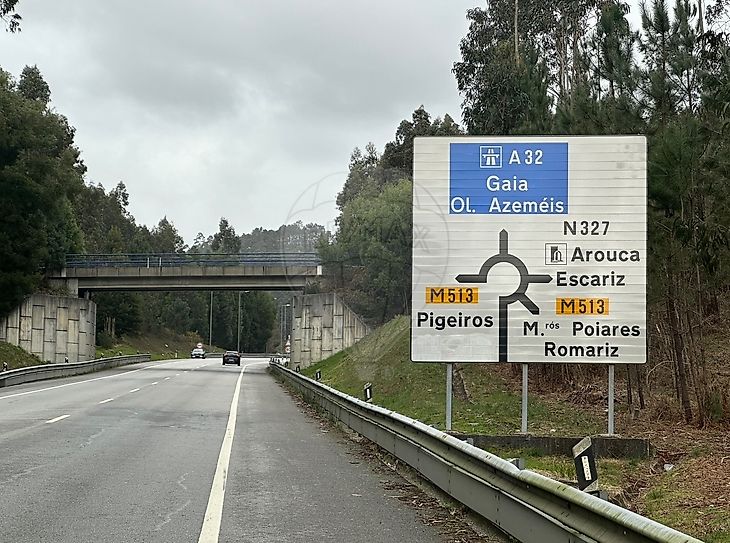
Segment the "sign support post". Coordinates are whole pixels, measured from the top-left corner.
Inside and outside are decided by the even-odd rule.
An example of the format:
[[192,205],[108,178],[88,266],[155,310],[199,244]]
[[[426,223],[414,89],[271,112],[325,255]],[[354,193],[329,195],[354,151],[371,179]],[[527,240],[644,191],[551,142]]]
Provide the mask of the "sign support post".
[[609,363],[608,368],[608,435],[613,436],[615,432],[614,419],[614,409],[615,387],[615,365]]
[[452,408],[453,386],[453,363],[447,363],[446,366],[446,430],[449,431],[452,429]]
[[528,428],[528,364],[524,363],[522,365],[522,397],[521,420],[521,433],[527,434]]

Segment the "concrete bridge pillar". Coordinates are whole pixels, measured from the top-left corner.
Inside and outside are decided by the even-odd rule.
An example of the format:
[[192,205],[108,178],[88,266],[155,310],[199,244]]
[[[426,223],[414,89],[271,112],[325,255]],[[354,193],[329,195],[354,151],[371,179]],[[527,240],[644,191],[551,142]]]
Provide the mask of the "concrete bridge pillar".
[[369,332],[369,328],[361,317],[353,311],[334,293],[317,294],[296,296],[293,300],[292,345],[292,367],[299,366],[304,368],[352,346]]
[[96,304],[90,300],[67,296],[58,296],[43,294],[34,294],[28,298],[5,318],[0,320],[0,340],[19,347],[37,356],[43,361],[62,364],[67,357],[69,362],[75,362],[91,360],[95,358]]

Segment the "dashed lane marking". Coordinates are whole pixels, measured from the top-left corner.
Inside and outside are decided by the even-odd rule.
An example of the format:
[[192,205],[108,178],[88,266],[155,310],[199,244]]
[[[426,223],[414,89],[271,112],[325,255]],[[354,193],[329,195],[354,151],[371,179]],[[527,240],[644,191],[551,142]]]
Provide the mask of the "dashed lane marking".
[[169,364],[179,362],[178,359],[165,363],[148,366],[141,368],[112,375],[94,378],[60,385],[18,393],[12,394],[5,396],[0,396],[0,401],[3,400],[38,393],[86,383],[100,380],[109,379],[121,376],[125,376],[134,373],[148,369],[152,369]]
[[45,424],[52,424],[67,418],[71,416],[67,414],[45,421]]

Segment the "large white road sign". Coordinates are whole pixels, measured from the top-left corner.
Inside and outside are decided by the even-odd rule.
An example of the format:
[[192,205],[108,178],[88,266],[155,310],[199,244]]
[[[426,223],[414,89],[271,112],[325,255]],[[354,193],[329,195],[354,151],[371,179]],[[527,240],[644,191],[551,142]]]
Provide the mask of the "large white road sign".
[[646,142],[643,136],[559,137],[486,137],[416,138],[414,148],[413,269],[411,359],[417,362],[486,362],[545,363],[572,362],[614,364],[646,362],[647,337],[646,318]]

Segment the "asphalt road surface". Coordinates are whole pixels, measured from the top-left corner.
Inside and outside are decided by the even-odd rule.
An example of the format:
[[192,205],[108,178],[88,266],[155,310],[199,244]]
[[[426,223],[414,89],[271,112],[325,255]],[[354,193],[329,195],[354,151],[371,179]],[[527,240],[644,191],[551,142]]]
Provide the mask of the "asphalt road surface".
[[221,365],[220,358],[146,363],[83,376],[38,382],[0,389],[0,542],[176,542],[403,542],[440,542],[444,540],[434,528],[421,523],[415,510],[390,495],[377,474],[365,463],[356,461],[338,433],[324,431],[318,422],[307,416],[267,372],[261,360],[243,360],[241,368]]

